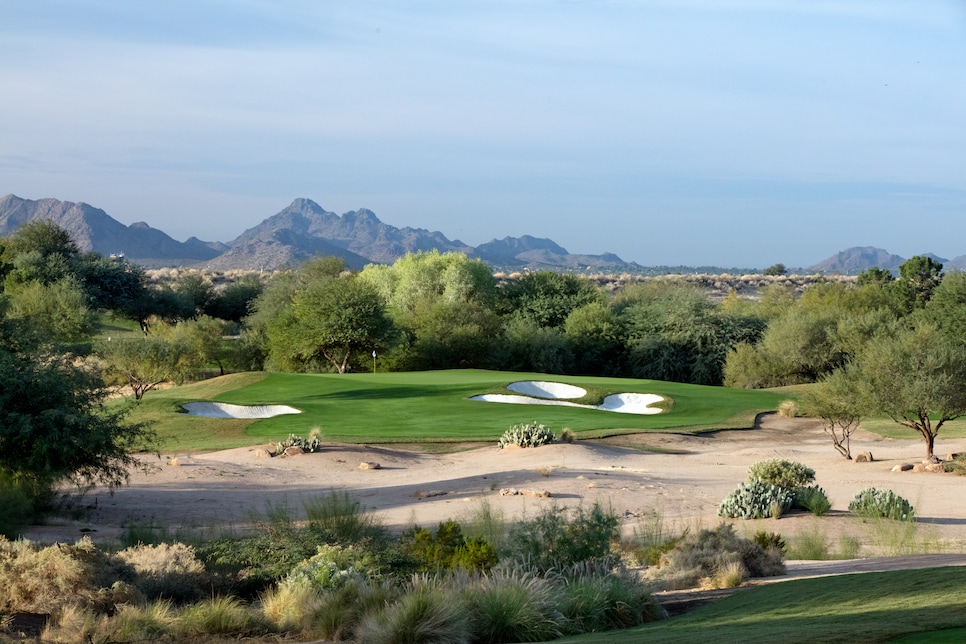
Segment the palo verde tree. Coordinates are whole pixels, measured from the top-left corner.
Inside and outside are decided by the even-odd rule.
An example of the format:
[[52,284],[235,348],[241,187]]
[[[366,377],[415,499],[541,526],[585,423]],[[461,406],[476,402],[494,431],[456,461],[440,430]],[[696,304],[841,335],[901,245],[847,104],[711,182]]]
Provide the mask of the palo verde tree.
[[923,322],[911,327],[902,327],[892,333],[884,332],[866,346],[855,360],[855,369],[851,370],[862,399],[862,406],[873,413],[887,416],[895,422],[919,433],[925,443],[927,458],[933,456],[935,439],[944,424],[966,414],[966,347],[961,338],[954,339],[945,334],[934,324]]

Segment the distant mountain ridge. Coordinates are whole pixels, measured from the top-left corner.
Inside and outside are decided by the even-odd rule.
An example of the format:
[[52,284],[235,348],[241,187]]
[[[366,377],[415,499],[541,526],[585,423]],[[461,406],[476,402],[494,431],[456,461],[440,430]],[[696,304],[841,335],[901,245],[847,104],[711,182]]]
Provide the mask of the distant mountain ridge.
[[[143,222],[125,225],[91,205],[50,199],[26,200],[11,194],[0,198],[0,236],[7,236],[28,221],[50,220],[67,230],[83,250],[93,250],[105,255],[120,253],[144,267],[187,266],[217,270],[246,269],[269,270],[296,265],[318,255],[336,255],[344,258],[348,267],[359,270],[367,263],[390,264],[407,253],[433,250],[461,252],[484,261],[497,271],[552,270],[597,273],[661,274],[679,272],[724,273],[748,273],[756,270],[702,266],[648,267],[626,261],[611,252],[599,255],[573,254],[550,239],[529,236],[496,238],[475,248],[457,240],[450,240],[440,232],[408,227],[400,228],[381,222],[373,212],[364,208],[339,215],[306,198],[295,199],[290,205],[226,243],[201,241],[193,236],[182,243]],[[804,270],[810,273],[833,273],[854,275],[874,266],[895,271],[905,259],[874,247],[853,247]],[[947,260],[930,255],[949,269],[966,269],[966,255]]]

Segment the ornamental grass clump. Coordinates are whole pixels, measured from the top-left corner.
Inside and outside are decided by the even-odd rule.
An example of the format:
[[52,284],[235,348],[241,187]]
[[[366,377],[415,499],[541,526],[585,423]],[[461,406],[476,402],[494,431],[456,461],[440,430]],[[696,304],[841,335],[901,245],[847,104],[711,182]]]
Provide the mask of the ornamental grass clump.
[[867,518],[886,518],[896,520],[912,520],[914,516],[914,508],[909,502],[891,490],[878,489],[873,487],[865,489],[857,494],[850,503],[849,511],[859,516]]
[[541,445],[553,443],[555,438],[550,429],[543,425],[534,422],[527,424],[518,424],[514,425],[503,434],[498,442],[498,447],[503,448],[511,445],[523,448],[533,447],[537,447]]

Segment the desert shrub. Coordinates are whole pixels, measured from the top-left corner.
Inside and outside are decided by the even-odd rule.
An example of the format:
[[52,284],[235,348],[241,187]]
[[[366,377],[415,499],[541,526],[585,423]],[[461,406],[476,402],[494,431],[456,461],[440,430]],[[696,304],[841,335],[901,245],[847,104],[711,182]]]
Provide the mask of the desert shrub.
[[780,459],[771,459],[755,463],[748,471],[748,481],[758,480],[771,485],[789,490],[809,485],[814,481],[815,471],[801,463]]
[[570,513],[556,506],[548,508],[535,517],[523,519],[510,528],[504,548],[506,559],[522,563],[538,571],[568,568],[581,562],[607,560],[611,558],[611,547],[619,539],[619,520],[615,514],[595,503],[589,511],[581,507],[574,508]]
[[770,484],[758,479],[739,484],[738,488],[722,501],[718,509],[718,515],[726,518],[757,519],[769,517],[778,517],[792,505],[792,493],[787,489]]
[[575,432],[569,428],[562,428],[559,439],[560,441],[566,443],[571,444],[576,443],[577,437]]
[[897,520],[912,520],[914,516],[914,509],[909,502],[891,490],[877,489],[873,487],[865,489],[857,494],[850,503],[849,511],[861,517],[874,518],[887,518]]
[[176,631],[179,618],[170,601],[162,600],[141,606],[127,604],[119,606],[118,612],[100,629],[99,637],[94,637],[86,641],[121,642],[158,641]]
[[387,532],[374,515],[368,511],[359,501],[343,490],[331,490],[326,493],[301,500],[310,527],[325,537],[328,542],[349,543],[360,543],[367,540],[382,540],[387,536]]
[[825,492],[819,485],[796,488],[793,492],[793,507],[802,509],[812,513],[816,516],[823,516],[829,512],[831,508],[831,504]]
[[639,577],[630,575],[623,571],[600,566],[582,565],[565,575],[561,611],[565,619],[564,628],[566,634],[578,634],[627,628],[664,618],[666,614]]
[[961,476],[966,474],[966,453],[960,453],[962,454],[957,454],[950,460],[944,462],[944,472],[951,472]]
[[21,540],[12,542],[0,537],[0,587],[5,591],[0,594],[0,611],[17,612],[52,613],[68,605],[99,610],[113,610],[112,584],[116,581],[131,582],[135,572],[119,562],[114,562],[85,537],[72,545],[60,544],[37,549],[29,541]]
[[356,546],[324,545],[317,548],[317,554],[295,567],[280,583],[284,585],[308,585],[323,591],[336,589],[352,581],[378,578],[380,574],[380,563],[373,553],[364,548]]
[[361,620],[356,636],[359,641],[392,644],[405,644],[419,642],[431,644],[455,644],[470,641],[470,627],[465,608],[453,595],[451,591],[428,586],[416,586],[396,601],[389,604],[377,613],[367,615]]
[[378,584],[364,581],[354,580],[337,589],[323,593],[321,597],[321,605],[311,617],[309,628],[316,638],[339,641],[353,639],[362,621],[366,616],[375,614],[394,602],[402,595],[398,586],[384,582]]
[[642,515],[634,528],[632,537],[621,542],[621,552],[635,565],[656,566],[664,554],[674,548],[688,533],[687,528],[679,534],[672,534],[665,527],[662,514],[656,510]]
[[274,451],[276,455],[282,453],[287,447],[299,447],[303,452],[310,453],[320,452],[322,448],[321,434],[319,428],[314,428],[307,437],[301,437],[292,433],[286,439],[277,442]]
[[780,534],[761,530],[755,533],[752,540],[761,547],[766,553],[771,549],[777,550],[783,557],[787,552],[787,544],[784,538]]
[[778,406],[778,415],[782,418],[795,418],[799,416],[799,408],[797,402],[790,400],[783,400]]
[[495,549],[481,537],[464,537],[460,524],[452,520],[440,523],[436,533],[418,526],[414,526],[406,531],[400,539],[401,547],[422,562],[422,570],[451,570],[459,568],[479,572],[485,572],[494,566],[498,559]]
[[719,572],[736,563],[742,564],[744,577],[758,577],[784,574],[785,569],[780,550],[772,548],[764,549],[758,543],[738,536],[731,525],[722,523],[715,530],[702,530],[688,537],[663,557],[660,566],[653,574],[659,584],[671,588],[684,588],[697,586],[701,580],[710,580]]
[[142,545],[127,548],[116,553],[115,558],[132,567],[136,573],[133,583],[148,599],[168,598],[178,602],[196,599],[204,593],[208,586],[204,565],[196,558],[194,547],[179,543],[174,544]]
[[289,583],[280,583],[261,594],[259,598],[259,605],[263,618],[278,630],[303,632],[308,630],[312,620],[324,604],[321,591],[310,584],[304,583],[297,584]]
[[801,532],[795,536],[792,540],[787,554],[788,558],[804,560],[828,560],[832,558],[831,553],[830,543],[825,533],[821,532],[817,527],[810,530]]
[[518,424],[513,426],[502,435],[498,442],[498,446],[501,448],[511,445],[523,448],[536,447],[554,442],[554,435],[547,427],[541,424],[533,423],[528,424]]
[[559,638],[562,634],[560,626],[563,618],[557,607],[558,601],[556,589],[552,583],[534,572],[516,568],[492,571],[477,578],[475,583],[466,584],[461,594],[464,608],[471,616],[472,642],[488,643],[545,641]]

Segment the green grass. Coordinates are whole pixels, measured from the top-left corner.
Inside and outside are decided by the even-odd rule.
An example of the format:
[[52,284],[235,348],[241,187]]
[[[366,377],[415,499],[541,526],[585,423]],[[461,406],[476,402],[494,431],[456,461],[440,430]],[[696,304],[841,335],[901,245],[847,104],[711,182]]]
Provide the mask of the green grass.
[[958,641],[962,640],[929,639],[928,632],[935,632],[938,637],[948,635],[950,630],[966,627],[966,583],[961,567],[859,574],[775,583],[745,590],[679,617],[633,629],[561,639],[557,643],[602,644],[649,641],[682,644],[693,642],[703,644],[712,639],[725,642],[780,642],[787,644],[802,642],[883,642],[918,633],[920,637],[909,641]]
[[[582,439],[650,431],[698,432],[728,428],[751,428],[756,413],[775,409],[784,396],[772,392],[733,389],[644,380],[561,376],[470,370],[367,374],[237,374],[185,387],[149,392],[131,417],[153,424],[163,442],[162,450],[200,450],[239,446],[284,438],[291,433],[306,435],[314,427],[321,428],[323,440],[352,443],[406,443],[496,441],[507,428],[520,422],[541,422],[556,432],[567,426]],[[671,400],[670,410],[657,415],[621,414],[590,409],[489,403],[469,400],[473,395],[500,390],[515,380],[554,380],[612,393],[630,392],[660,394]],[[206,400],[248,405],[289,404],[304,413],[261,420],[202,419],[179,413],[181,403]]]
[[[887,438],[903,440],[921,440],[920,434],[911,428],[899,424],[887,418],[870,418],[862,421],[861,428]],[[937,455],[942,454],[942,440],[966,438],[966,419],[957,419],[943,424],[936,439],[936,446]]]

